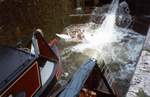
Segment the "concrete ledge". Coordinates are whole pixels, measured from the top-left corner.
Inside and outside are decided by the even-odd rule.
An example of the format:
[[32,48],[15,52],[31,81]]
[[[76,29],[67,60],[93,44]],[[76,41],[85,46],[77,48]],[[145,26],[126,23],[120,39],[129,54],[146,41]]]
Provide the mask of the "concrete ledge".
[[150,51],[150,27],[145,41],[144,48],[144,50],[146,50]]
[[[141,54],[139,61],[138,61],[136,69],[130,84],[129,90],[128,91],[126,97],[140,97],[136,94],[141,90],[143,91],[145,95],[147,95],[146,97],[149,97],[150,95],[150,29],[149,29],[145,42],[142,53]],[[144,97],[146,96],[142,96]]]
[[146,94],[150,96],[150,52],[146,51],[143,51],[139,61],[136,68],[135,73],[132,79],[129,90],[126,97],[139,97],[135,94],[138,93],[141,88]]

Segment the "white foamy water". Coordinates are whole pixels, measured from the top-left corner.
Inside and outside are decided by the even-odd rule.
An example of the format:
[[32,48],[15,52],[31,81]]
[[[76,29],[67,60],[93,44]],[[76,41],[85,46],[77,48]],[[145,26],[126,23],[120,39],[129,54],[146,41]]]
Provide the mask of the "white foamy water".
[[[81,28],[86,32],[82,33],[84,37],[80,42],[82,42],[77,45],[72,47],[71,50],[75,52],[83,52],[87,49],[91,49],[96,50],[96,54],[98,52],[100,53],[93,55],[95,54],[89,54],[90,57],[98,58],[96,57],[101,53],[103,46],[108,44],[109,43],[117,41],[117,38],[115,34],[116,31],[115,28],[116,13],[117,11],[119,0],[114,0],[110,6],[110,9],[108,13],[106,15],[105,13],[105,18],[102,24],[100,25],[99,25],[98,29],[93,30],[84,28]],[[70,34],[67,35],[63,34],[57,34],[57,36],[66,40],[66,41],[70,41],[79,40],[77,39],[71,39],[71,38]],[[79,38],[77,37],[75,36],[75,38]]]
[[[116,26],[116,17],[119,1],[120,0],[113,0],[112,4],[110,6],[109,10],[105,15],[105,19],[104,19],[102,24],[100,24],[94,29],[89,25],[95,25],[91,23],[88,25],[78,27],[78,25],[76,28],[77,30],[71,32],[71,30],[65,31],[68,33],[64,34],[57,34],[57,36],[63,39],[67,42],[71,42],[71,41],[79,43],[69,48],[71,49],[70,50],[74,52],[79,52],[86,55],[90,57],[96,58],[99,62],[99,60],[104,60],[105,63],[110,65],[109,67],[111,67],[111,64],[114,65],[111,63],[117,63],[121,65],[125,65],[125,64],[127,65],[119,68],[121,68],[120,72],[129,72],[134,70],[137,59],[142,48],[142,47],[144,40],[144,36],[138,34],[132,30],[128,29],[120,28]],[[121,78],[126,78],[124,77],[123,77]]]
[[[110,6],[109,11],[105,14],[105,18],[102,23],[98,25],[92,22],[80,25],[73,26],[67,27],[64,34],[57,34],[57,36],[64,40],[66,41],[64,42],[76,42],[74,46],[70,46],[65,49],[69,51],[82,53],[80,54],[85,55],[86,55],[93,58],[96,58],[98,62],[102,60],[104,60],[104,61],[112,71],[113,72],[112,74],[116,80],[123,81],[123,84],[119,86],[121,89],[124,88],[126,89],[129,84],[129,82],[125,82],[125,80],[130,80],[132,75],[135,68],[136,63],[141,50],[145,39],[145,37],[137,33],[130,29],[121,28],[117,26],[116,25],[116,17],[118,6],[119,0],[113,0],[112,4]],[[72,54],[69,52],[69,58]],[[79,55],[78,59],[82,59]],[[116,69],[116,67],[118,68],[120,69]]]

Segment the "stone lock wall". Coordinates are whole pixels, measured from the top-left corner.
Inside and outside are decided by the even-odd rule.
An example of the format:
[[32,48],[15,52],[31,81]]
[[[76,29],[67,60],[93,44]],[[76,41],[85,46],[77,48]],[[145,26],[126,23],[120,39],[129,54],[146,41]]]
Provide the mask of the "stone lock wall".
[[138,62],[136,68],[135,72],[130,84],[130,87],[126,96],[127,97],[150,97],[150,27],[145,41],[145,43],[142,51]]
[[[88,19],[89,21],[89,14],[88,16],[86,15],[82,17],[78,16],[73,17],[69,15],[76,13],[75,12],[76,5],[76,1],[74,0],[58,0],[60,1],[54,0],[1,0],[0,3],[0,44],[9,45],[16,45],[16,43],[20,41],[24,44],[28,43],[30,41],[32,34],[33,31],[37,28],[41,28],[43,31],[47,40],[49,40],[55,37],[55,33],[60,33],[63,29],[65,27],[71,24],[81,23],[85,23]],[[81,4],[85,9],[85,0],[81,0]],[[95,2],[102,1],[100,0],[95,0]],[[105,0],[101,0],[103,1]]]
[[32,33],[36,28],[41,28],[43,31],[47,40],[49,40],[56,35],[54,34],[57,33],[61,32],[63,28],[69,24],[68,14],[69,14],[68,8],[70,3],[68,1],[70,0],[59,0],[59,2],[56,0],[2,0],[4,1],[0,1],[0,44],[10,45],[14,45],[18,42],[21,41],[24,43],[29,43],[27,42],[31,39]]

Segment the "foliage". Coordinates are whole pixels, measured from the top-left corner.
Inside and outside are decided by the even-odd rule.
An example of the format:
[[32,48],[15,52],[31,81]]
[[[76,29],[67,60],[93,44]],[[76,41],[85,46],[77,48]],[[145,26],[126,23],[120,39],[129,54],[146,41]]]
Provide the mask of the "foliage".
[[138,93],[135,94],[139,97],[150,97],[150,96],[149,96],[145,93],[143,89],[139,89]]

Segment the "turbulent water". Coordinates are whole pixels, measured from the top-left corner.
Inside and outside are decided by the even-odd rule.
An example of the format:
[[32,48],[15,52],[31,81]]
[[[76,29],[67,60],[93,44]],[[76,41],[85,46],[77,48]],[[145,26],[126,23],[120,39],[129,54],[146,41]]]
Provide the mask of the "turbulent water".
[[92,23],[92,22],[80,25],[73,26],[66,28],[65,33],[63,34],[57,34],[57,36],[65,40],[66,44],[68,42],[75,42],[75,45],[72,46],[72,45],[67,48],[68,51],[80,53],[87,56],[96,58],[98,61],[104,60],[104,61],[112,71],[115,79],[118,81],[118,86],[123,87],[126,89],[129,84],[129,82],[133,73],[139,55],[143,45],[145,37],[137,33],[130,29],[126,29],[122,28],[116,26],[116,16],[119,3],[119,0],[113,0],[112,4],[110,6],[109,11],[105,14],[105,18],[102,23],[103,24],[96,24]]
[[[115,19],[118,6],[119,0],[114,0],[111,5],[110,8],[109,12],[105,15],[106,18],[104,20],[101,26],[100,24],[98,28],[94,30],[90,29],[89,29],[80,28],[85,31],[84,33],[80,33],[78,34],[83,34],[83,38],[82,39],[78,39],[79,38],[75,33],[74,38],[76,38],[76,40],[73,41],[81,40],[79,41],[82,42],[77,45],[71,48],[72,50],[73,51],[78,52],[82,52],[86,49],[93,49],[93,47],[96,51],[101,52],[101,47],[107,43],[113,42],[116,41],[115,28]],[[73,38],[70,34],[66,35],[63,35],[57,34],[57,36],[58,36],[65,39],[66,41],[74,39]],[[90,55],[88,56],[94,57],[96,58],[97,56]]]

